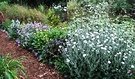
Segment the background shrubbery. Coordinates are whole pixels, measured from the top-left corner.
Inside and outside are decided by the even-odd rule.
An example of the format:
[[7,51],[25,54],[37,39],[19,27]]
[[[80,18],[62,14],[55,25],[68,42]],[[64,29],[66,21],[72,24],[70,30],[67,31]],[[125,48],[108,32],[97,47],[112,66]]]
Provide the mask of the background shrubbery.
[[24,22],[33,21],[34,22],[35,21],[39,21],[45,23],[47,20],[44,14],[39,11],[35,9],[29,9],[19,5],[14,5],[8,6],[10,5],[5,5],[1,7],[0,6],[0,10],[4,13],[5,17],[9,18],[10,20],[15,19],[13,20],[17,20],[17,19]]
[[1,0],[0,2],[5,1],[7,1],[9,3],[16,4],[27,5],[32,7],[36,7],[41,4],[44,5],[48,6],[52,6],[54,4],[59,4],[60,3],[64,5],[62,6],[66,6],[67,1],[65,0],[34,0],[36,1],[30,0]]

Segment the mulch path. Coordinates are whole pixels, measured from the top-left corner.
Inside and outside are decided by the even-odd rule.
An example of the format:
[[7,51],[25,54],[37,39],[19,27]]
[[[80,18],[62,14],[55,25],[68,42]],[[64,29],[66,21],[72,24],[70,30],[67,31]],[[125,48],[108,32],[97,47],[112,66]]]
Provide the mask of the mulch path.
[[23,56],[27,57],[22,61],[23,66],[24,64],[25,69],[26,70],[24,70],[28,77],[28,79],[64,79],[59,73],[55,71],[56,70],[52,68],[46,64],[44,64],[38,61],[39,60],[35,57],[34,56],[34,55],[25,49],[23,47],[19,46],[18,45],[15,41],[8,38],[4,32],[0,31],[0,52],[2,55],[6,55],[6,54],[10,53],[10,55],[14,58],[18,58]]

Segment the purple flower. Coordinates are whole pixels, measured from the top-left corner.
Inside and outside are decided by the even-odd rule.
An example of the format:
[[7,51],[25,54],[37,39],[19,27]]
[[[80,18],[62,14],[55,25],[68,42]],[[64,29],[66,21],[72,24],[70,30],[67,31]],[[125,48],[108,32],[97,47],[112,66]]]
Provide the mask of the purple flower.
[[46,26],[43,26],[43,29],[48,29],[48,26],[44,25]]
[[131,70],[128,70],[127,74],[128,72],[128,74],[131,73]]

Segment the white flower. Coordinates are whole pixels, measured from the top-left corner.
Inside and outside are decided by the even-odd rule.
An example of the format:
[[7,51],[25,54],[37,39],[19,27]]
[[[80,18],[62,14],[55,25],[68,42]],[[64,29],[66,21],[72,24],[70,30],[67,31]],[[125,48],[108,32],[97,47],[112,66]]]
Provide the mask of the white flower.
[[87,43],[87,40],[82,41],[85,43]]
[[59,48],[62,48],[62,46],[59,46]]
[[71,44],[67,44],[67,46],[71,46]]
[[65,61],[69,63],[71,61],[69,59],[65,59],[67,60]]
[[116,54],[120,55],[123,53],[120,52]]
[[86,33],[87,37],[89,34],[90,33]]
[[87,55],[88,54],[83,54],[83,57],[86,57]]
[[108,61],[108,64],[112,63],[110,62],[112,61]]
[[112,46],[109,46],[109,49],[112,50]]
[[73,42],[74,46],[76,43],[77,42]]
[[120,63],[124,64],[126,63],[122,62]]
[[131,65],[131,68],[134,68],[134,65]]
[[133,52],[129,51],[130,54]]
[[93,38],[95,36],[92,32],[91,35]]
[[67,48],[65,48],[65,51],[67,51]]
[[107,52],[110,53],[110,51]]
[[78,34],[75,34],[75,36],[78,36]]
[[86,38],[89,38],[89,36],[86,36]]
[[65,8],[62,10],[67,11],[67,9]]
[[101,49],[106,50],[108,49],[105,47],[101,47]]
[[95,38],[92,38],[92,40],[95,40]]
[[75,48],[75,46],[74,44],[72,48]]
[[109,40],[107,39],[103,41],[105,42],[103,43],[105,43]]
[[96,36],[96,38],[99,38],[99,36]]
[[86,36],[82,35],[82,38],[85,39],[85,37]]
[[66,38],[65,41],[68,41]]
[[125,56],[123,57],[126,59],[129,57]]

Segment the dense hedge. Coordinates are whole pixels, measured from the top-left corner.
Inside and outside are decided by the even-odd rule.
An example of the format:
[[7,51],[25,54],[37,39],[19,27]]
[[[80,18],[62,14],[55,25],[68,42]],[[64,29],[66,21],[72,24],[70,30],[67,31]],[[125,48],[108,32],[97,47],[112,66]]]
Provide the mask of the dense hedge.
[[66,6],[67,0],[34,0],[36,1],[30,0],[1,0],[0,3],[2,1],[6,1],[11,3],[15,3],[23,5],[28,5],[34,7],[35,7],[41,4],[48,6],[51,6],[52,4],[56,4],[60,3],[64,6]]

